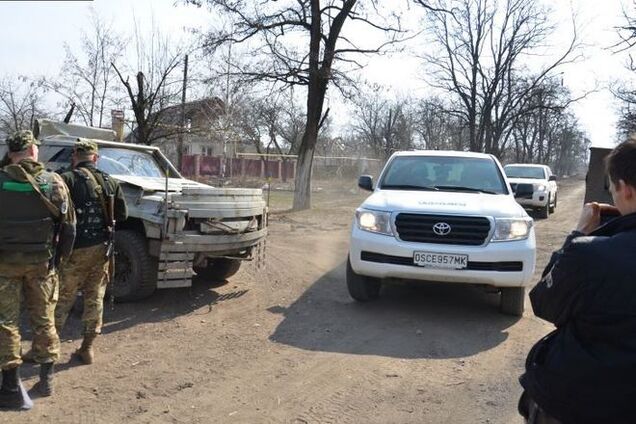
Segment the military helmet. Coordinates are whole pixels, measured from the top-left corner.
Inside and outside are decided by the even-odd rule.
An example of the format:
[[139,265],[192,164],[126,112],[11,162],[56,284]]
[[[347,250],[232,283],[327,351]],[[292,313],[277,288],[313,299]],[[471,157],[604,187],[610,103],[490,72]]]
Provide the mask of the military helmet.
[[74,146],[74,152],[82,154],[98,154],[98,147],[97,143],[93,141],[88,139],[78,138]]
[[10,152],[20,152],[25,150],[32,144],[36,145],[40,145],[40,143],[34,136],[32,131],[28,130],[21,130],[15,132],[9,136],[6,140],[7,145]]

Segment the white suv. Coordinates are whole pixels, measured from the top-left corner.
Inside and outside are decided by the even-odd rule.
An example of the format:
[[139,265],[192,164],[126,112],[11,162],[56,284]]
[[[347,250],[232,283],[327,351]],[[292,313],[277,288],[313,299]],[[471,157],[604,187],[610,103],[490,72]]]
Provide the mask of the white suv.
[[557,191],[556,176],[553,175],[550,168],[546,165],[524,164],[510,164],[503,167],[513,190],[517,201],[522,206],[536,210],[541,218],[548,218],[550,213],[555,211],[557,204]]
[[384,279],[403,279],[453,283],[464,283],[496,287],[501,291],[501,311],[508,314],[521,315],[524,309],[525,289],[531,281],[535,265],[535,238],[533,221],[515,200],[498,161],[491,155],[476,153],[445,151],[419,151],[394,153],[381,173],[375,189],[371,176],[360,176],[359,187],[374,192],[356,211],[352,230],[346,278],[350,295],[357,301],[367,301],[378,297]]

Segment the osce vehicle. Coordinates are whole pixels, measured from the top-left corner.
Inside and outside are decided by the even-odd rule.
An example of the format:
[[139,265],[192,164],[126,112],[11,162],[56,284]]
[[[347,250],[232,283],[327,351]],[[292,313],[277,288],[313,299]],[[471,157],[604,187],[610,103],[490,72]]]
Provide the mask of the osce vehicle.
[[[262,260],[264,241],[267,234],[267,208],[260,189],[217,188],[183,178],[157,147],[114,142],[115,135],[113,131],[45,120],[38,120],[34,130],[41,143],[39,156],[49,169],[56,171],[70,166],[73,147],[78,137],[91,139],[99,145],[100,156],[96,166],[121,183],[129,211],[129,218],[123,222],[117,222],[115,235],[116,269],[112,291],[115,298],[124,301],[137,300],[151,295],[156,289],[190,287],[194,276],[209,282],[222,281],[236,273],[243,261],[255,259]],[[6,146],[0,145],[0,154],[6,153]]]
[[504,169],[515,195],[517,202],[523,206],[537,211],[540,218],[548,218],[551,212],[553,214],[557,206],[557,191],[556,176],[553,175],[550,168],[546,165],[524,164],[509,164],[504,167]]
[[356,301],[367,301],[378,298],[382,284],[397,279],[450,283],[463,283],[497,288],[500,292],[500,308],[503,313],[521,315],[524,309],[525,289],[531,282],[535,266],[535,237],[533,221],[515,199],[498,160],[492,155],[464,152],[442,151],[411,151],[393,153],[380,175],[377,186],[373,186],[373,178],[364,174],[359,180],[359,187],[373,192],[356,211],[352,230],[346,276],[349,293]]

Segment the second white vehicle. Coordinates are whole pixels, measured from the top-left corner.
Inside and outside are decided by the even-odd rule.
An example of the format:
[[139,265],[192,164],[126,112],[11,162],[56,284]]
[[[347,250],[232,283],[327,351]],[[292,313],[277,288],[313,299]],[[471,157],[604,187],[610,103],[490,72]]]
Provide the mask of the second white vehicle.
[[551,212],[553,214],[557,206],[558,197],[556,179],[548,166],[535,164],[507,164],[504,169],[512,188],[515,193],[515,197],[518,203],[527,208],[531,208],[537,212],[540,218],[548,218]]
[[359,302],[378,298],[382,284],[390,279],[401,279],[451,283],[463,283],[495,287],[501,291],[501,312],[520,316],[524,310],[525,288],[530,284],[535,266],[535,237],[532,220],[514,198],[501,166],[495,157],[487,154],[445,151],[395,152],[384,168],[375,187],[370,176],[360,176],[359,187],[374,192],[356,211],[351,237],[346,279],[350,295]]

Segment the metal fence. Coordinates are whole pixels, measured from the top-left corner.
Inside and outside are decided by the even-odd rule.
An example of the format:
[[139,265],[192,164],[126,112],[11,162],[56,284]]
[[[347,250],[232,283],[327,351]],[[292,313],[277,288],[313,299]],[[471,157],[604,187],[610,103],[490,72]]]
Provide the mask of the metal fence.
[[[225,158],[221,156],[191,155],[184,155],[182,163],[182,174],[191,177],[206,177],[248,179],[267,179],[284,181],[293,180],[295,175],[297,158],[291,155],[264,155],[249,153],[239,153],[237,158]],[[315,178],[324,179],[346,179],[355,178],[360,175],[367,174],[377,175],[382,165],[381,161],[377,159],[352,157],[338,157],[314,156],[312,173]]]

